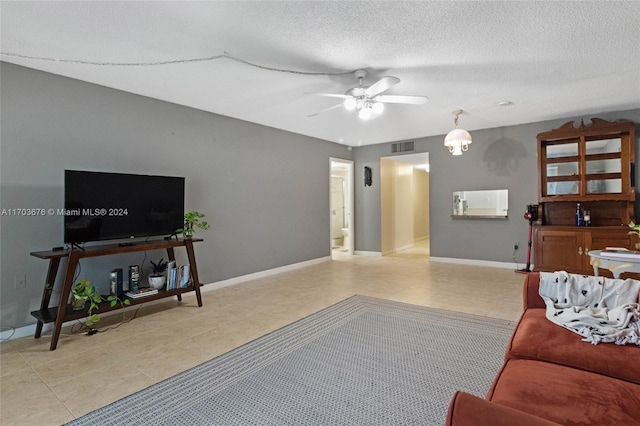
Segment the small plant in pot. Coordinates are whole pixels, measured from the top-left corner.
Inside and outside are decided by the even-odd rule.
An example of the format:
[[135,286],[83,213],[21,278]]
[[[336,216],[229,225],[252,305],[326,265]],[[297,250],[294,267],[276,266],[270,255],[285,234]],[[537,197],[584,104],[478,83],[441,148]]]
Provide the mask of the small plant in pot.
[[[631,221],[628,226],[632,229],[632,230],[628,232],[628,235],[632,235],[634,234],[638,236],[640,239],[640,224],[637,224],[633,221]],[[640,242],[635,244],[635,246],[636,250],[640,250]]]
[[149,286],[155,289],[159,289],[163,288],[166,282],[166,277],[165,272],[168,264],[169,263],[162,258],[156,263],[150,260],[151,265],[150,267],[152,274],[148,278]]
[[73,310],[84,310],[88,300],[89,304],[88,313],[89,315],[86,321],[86,325],[90,326],[99,321],[99,316],[91,313],[98,308],[98,303],[103,301],[102,297],[97,293],[95,288],[88,279],[82,279],[72,287],[72,293],[73,296],[72,305]]
[[209,223],[201,219],[205,217],[205,215],[197,211],[191,211],[184,214],[184,227],[177,230],[176,233],[182,233],[185,238],[191,238],[195,232],[195,227],[205,230],[209,229],[211,226]]
[[90,327],[100,320],[99,315],[92,312],[98,308],[98,304],[104,301],[108,301],[111,307],[115,306],[119,302],[123,305],[129,305],[130,301],[127,299],[122,301],[117,297],[113,296],[109,296],[105,299],[97,293],[95,286],[94,287],[88,279],[82,279],[72,287],[72,306],[73,310],[81,310],[85,309],[88,300],[89,303],[88,316],[85,322],[86,327]]

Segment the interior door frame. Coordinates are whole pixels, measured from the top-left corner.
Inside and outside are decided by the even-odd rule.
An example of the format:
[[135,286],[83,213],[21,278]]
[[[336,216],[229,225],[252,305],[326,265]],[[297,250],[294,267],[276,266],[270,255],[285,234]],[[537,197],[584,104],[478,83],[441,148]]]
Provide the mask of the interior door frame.
[[[345,205],[345,215],[347,218],[348,225],[347,250],[347,254],[354,255],[354,234],[355,226],[354,222],[355,218],[354,211],[355,206],[354,167],[354,161],[340,158],[330,157],[329,168],[330,169],[328,186],[331,188],[331,172],[333,167],[333,163],[338,163],[346,166],[347,171],[346,180],[347,195],[346,196],[347,201]],[[330,251],[331,249],[331,224],[329,227],[329,239]],[[329,214],[331,219],[331,203],[329,203]]]

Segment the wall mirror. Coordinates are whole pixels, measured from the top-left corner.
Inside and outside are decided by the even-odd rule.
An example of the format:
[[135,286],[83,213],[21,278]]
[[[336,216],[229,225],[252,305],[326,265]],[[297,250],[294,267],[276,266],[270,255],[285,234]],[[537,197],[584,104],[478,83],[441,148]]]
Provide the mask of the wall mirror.
[[457,191],[453,192],[453,211],[452,218],[506,218],[508,214],[508,189],[501,189],[499,190],[487,190]]

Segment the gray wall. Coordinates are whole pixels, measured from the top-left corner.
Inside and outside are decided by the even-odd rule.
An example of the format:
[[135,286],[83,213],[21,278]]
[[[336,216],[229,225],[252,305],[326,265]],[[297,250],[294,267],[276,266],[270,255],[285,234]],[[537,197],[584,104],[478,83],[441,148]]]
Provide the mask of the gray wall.
[[[1,175],[0,208],[63,208],[63,170],[72,169],[186,176],[186,208],[204,212],[214,228],[198,235],[206,240],[196,246],[200,279],[205,284],[330,255],[329,184],[330,157],[352,159],[352,152],[345,146],[176,105],[1,62]],[[35,322],[28,312],[38,309],[48,262],[29,256],[30,251],[48,250],[63,243],[63,218],[55,216],[33,217],[1,216],[0,220],[1,276],[0,302],[2,326],[18,327]],[[144,253],[136,255],[107,257],[82,261],[81,276],[106,289],[109,270],[144,261]],[[14,288],[15,275],[27,276],[26,288]],[[147,259],[158,259],[166,253],[148,253]]]
[[[63,207],[63,169],[77,169],[184,176],[187,182],[186,207],[205,212],[214,229],[199,235],[206,239],[196,249],[202,282],[209,283],[329,255],[329,157],[355,159],[355,248],[359,251],[380,251],[380,157],[391,156],[390,143],[349,149],[344,146],[69,79],[1,62],[0,209]],[[520,242],[518,259],[522,264],[526,249],[527,223],[522,217],[525,205],[537,202],[536,135],[565,123],[572,117],[544,122],[471,132],[474,140],[468,153],[453,158],[443,146],[443,136],[415,139],[416,152],[430,152],[430,189],[431,253],[435,256],[511,262],[513,242]],[[35,322],[28,312],[38,308],[48,263],[28,255],[32,251],[45,250],[62,244],[62,216],[26,217],[0,216],[0,305],[2,326],[18,327]],[[509,188],[509,219],[504,221],[451,221],[450,216],[453,190]],[[144,254],[84,260],[81,275],[106,288],[106,272],[116,267],[143,262]],[[618,112],[583,116],[640,122],[640,109]],[[363,187],[363,166],[373,168],[373,187]],[[15,276],[27,276],[26,288],[14,288]],[[157,259],[165,253],[149,253],[147,259]]]
[[[581,117],[572,117],[508,127],[471,131],[473,141],[468,152],[456,157],[452,156],[443,145],[444,135],[415,139],[415,152],[429,152],[430,164],[430,243],[432,256],[505,262],[512,262],[513,245],[518,241],[520,248],[515,256],[520,263],[526,262],[527,222],[523,217],[526,204],[537,204],[537,134],[556,128],[568,121],[597,117],[613,121],[619,120],[640,123],[640,109],[627,111],[587,114]],[[380,205],[380,157],[391,156],[391,143],[359,147],[354,150],[356,183],[356,250],[381,252]],[[507,220],[451,220],[452,192],[459,190],[505,189],[509,189],[509,215]],[[363,187],[363,170],[365,165],[373,168],[374,184],[370,187]],[[636,151],[640,152],[639,142],[640,132],[636,131]],[[636,183],[640,174],[637,166],[636,171]]]

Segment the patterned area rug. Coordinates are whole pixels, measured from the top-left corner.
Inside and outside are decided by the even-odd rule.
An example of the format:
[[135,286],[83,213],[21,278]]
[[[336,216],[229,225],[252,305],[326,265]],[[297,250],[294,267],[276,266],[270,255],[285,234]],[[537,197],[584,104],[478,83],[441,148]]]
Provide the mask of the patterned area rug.
[[443,425],[449,400],[458,389],[483,397],[502,363],[505,350],[515,326],[513,322],[358,296],[354,296],[175,376],[74,420],[71,425],[389,425]]

